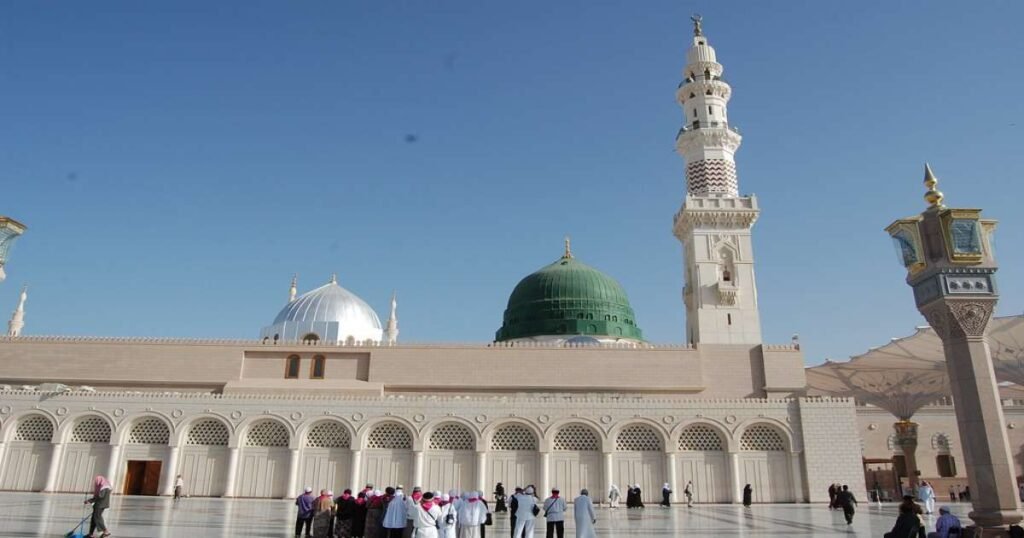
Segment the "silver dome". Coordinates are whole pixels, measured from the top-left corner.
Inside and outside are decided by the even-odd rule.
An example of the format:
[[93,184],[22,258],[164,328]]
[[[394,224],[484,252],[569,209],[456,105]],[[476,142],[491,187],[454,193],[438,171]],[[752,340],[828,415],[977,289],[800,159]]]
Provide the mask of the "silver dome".
[[356,295],[335,283],[331,282],[301,295],[282,309],[275,319],[274,324],[285,322],[305,322],[334,321],[346,326],[354,323],[360,326],[367,325],[379,330],[383,328],[379,318],[373,309],[364,301]]

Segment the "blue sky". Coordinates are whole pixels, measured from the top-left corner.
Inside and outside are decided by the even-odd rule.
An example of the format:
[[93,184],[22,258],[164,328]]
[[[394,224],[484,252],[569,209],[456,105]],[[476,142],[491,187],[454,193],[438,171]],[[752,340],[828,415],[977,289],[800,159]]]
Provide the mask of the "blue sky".
[[681,247],[671,233],[672,217],[684,197],[683,163],[672,147],[682,116],[673,96],[690,39],[689,14],[699,11],[734,91],[729,117],[745,134],[737,159],[742,192],[758,194],[763,213],[754,231],[760,306],[766,341],[785,342],[799,332],[809,363],[857,354],[922,325],[884,229],[893,219],[923,210],[922,164],[930,160],[950,204],[978,208],[1001,221],[998,236],[1002,315],[1024,310],[1021,237],[1024,47],[1018,37],[1024,2],[885,2],[542,2],[7,2],[0,7],[0,211],[31,227],[15,247],[0,294],[0,313],[13,309],[21,282],[31,284],[26,334],[255,337],[284,304],[290,276],[298,272],[301,290],[319,286],[337,271],[340,281],[385,315],[390,292],[397,289],[403,341],[488,341],[498,327],[508,294],[520,278],[559,257],[563,235],[572,235],[576,257],[609,273],[625,285],[647,338],[658,343],[684,341]]

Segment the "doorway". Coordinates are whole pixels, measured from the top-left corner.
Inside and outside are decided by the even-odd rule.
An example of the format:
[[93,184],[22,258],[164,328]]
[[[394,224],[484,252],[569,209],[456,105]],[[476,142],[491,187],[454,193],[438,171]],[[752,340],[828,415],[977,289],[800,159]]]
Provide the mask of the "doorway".
[[159,485],[162,466],[162,461],[140,460],[129,460],[127,463],[127,470],[124,485],[123,494],[130,495],[146,495],[155,496],[159,494]]

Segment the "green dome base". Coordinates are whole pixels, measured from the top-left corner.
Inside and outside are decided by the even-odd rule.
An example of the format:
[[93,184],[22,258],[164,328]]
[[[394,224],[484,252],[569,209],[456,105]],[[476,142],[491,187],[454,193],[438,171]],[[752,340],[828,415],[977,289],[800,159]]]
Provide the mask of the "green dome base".
[[559,260],[529,275],[519,282],[511,294],[504,314],[502,327],[496,333],[496,342],[538,336],[581,335],[642,340],[642,332],[636,324],[634,312],[621,285],[609,276],[577,260],[568,254]]

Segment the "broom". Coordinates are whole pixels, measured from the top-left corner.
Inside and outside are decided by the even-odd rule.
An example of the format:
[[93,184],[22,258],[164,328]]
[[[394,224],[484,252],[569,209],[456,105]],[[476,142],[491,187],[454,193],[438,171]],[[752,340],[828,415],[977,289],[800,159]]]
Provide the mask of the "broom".
[[67,532],[64,536],[64,538],[84,538],[84,525],[86,521],[90,519],[91,515],[87,513],[77,525],[71,530]]

